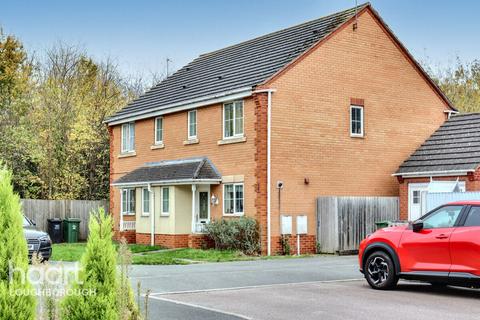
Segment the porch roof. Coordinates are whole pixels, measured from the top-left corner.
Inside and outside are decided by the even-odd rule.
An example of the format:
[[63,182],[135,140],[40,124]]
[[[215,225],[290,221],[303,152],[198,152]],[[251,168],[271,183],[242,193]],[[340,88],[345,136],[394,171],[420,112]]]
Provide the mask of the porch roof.
[[211,161],[205,157],[193,158],[162,161],[160,162],[148,163],[141,167],[130,172],[112,183],[112,186],[136,186],[152,184],[153,185],[180,184],[217,184],[221,182],[221,175]]

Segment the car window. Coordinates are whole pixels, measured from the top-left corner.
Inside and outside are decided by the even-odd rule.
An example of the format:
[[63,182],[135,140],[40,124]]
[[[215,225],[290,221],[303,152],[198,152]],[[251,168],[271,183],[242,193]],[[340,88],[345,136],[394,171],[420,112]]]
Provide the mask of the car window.
[[425,229],[442,228],[446,228],[453,227],[455,224],[463,207],[461,206],[445,206],[433,212],[423,219]]
[[465,221],[464,226],[468,227],[473,226],[480,226],[480,207],[474,207],[476,206],[472,207],[471,208],[467,217]]

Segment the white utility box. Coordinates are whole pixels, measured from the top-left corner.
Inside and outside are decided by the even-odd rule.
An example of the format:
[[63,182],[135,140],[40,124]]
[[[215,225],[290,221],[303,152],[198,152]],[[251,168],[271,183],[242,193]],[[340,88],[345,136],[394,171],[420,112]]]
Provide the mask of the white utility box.
[[291,235],[292,233],[292,216],[288,215],[281,215],[281,234],[284,235]]
[[305,215],[299,215],[301,216],[297,216],[296,224],[297,234],[307,234],[307,216]]

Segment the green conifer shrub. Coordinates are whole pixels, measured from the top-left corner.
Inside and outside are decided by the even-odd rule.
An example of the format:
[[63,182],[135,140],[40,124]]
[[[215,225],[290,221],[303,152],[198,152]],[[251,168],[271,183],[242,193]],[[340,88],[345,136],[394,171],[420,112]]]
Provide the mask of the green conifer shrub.
[[115,320],[119,319],[118,298],[119,282],[117,276],[116,252],[115,247],[112,241],[112,218],[101,208],[96,212],[91,214],[89,225],[89,235],[86,249],[81,261],[82,268],[80,276],[80,283],[74,283],[72,287],[71,294],[68,294],[62,302],[61,307],[62,319],[77,320]]
[[[14,194],[12,184],[12,174],[0,164],[0,319],[19,319],[26,320],[35,319],[36,301],[35,296],[31,294],[32,287],[28,282],[27,272],[28,270],[28,251],[23,229],[23,218],[19,196]],[[10,280],[11,269],[14,271]]]

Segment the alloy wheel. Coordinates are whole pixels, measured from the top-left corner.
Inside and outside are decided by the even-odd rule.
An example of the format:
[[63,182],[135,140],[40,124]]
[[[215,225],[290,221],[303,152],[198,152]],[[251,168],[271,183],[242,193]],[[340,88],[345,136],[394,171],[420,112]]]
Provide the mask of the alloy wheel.
[[388,279],[389,271],[388,263],[386,261],[383,257],[377,256],[372,259],[369,264],[367,270],[368,273],[370,278],[375,285],[379,285],[383,283]]

